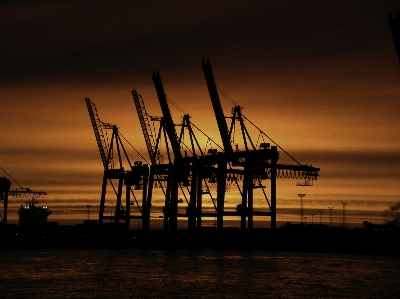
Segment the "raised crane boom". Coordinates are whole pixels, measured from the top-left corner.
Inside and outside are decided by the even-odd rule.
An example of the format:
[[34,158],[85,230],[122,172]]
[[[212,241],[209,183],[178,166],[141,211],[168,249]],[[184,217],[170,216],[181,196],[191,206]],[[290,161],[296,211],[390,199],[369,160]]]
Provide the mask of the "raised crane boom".
[[135,106],[138,114],[139,120],[142,130],[150,159],[152,165],[161,164],[160,157],[156,149],[156,144],[154,140],[154,137],[151,130],[150,123],[149,115],[147,114],[142,96],[133,88],[132,94]]
[[101,121],[98,115],[97,109],[95,105],[89,98],[85,98],[85,100],[89,114],[92,125],[102,161],[103,163],[104,169],[112,169],[112,157],[108,156],[109,148],[107,139],[107,135],[104,134],[102,128],[103,126],[112,128],[112,125],[106,124]]
[[162,120],[165,129],[169,138],[172,148],[175,160],[181,161],[182,155],[180,149],[180,147],[172,117],[169,109],[168,104],[162,83],[161,78],[158,71],[153,73],[153,79],[157,94],[162,112],[163,116]]
[[389,16],[389,23],[391,30],[392,35],[395,46],[395,47],[399,62],[400,62],[400,13],[398,12],[396,16],[397,17],[392,17],[392,15]]
[[214,78],[209,60],[207,58],[207,61],[203,60],[202,62],[202,66],[207,85],[211,100],[218,127],[222,141],[225,153],[229,157],[233,151],[225,118],[222,107],[220,101],[216,85]]

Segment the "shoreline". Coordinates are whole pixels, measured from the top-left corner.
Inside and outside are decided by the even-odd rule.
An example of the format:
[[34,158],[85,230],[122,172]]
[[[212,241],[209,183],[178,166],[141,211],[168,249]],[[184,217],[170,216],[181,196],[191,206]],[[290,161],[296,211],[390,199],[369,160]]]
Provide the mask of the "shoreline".
[[98,224],[95,220],[73,225],[60,225],[50,222],[41,227],[31,225],[23,227],[11,224],[0,227],[1,248],[68,248],[97,249],[108,248],[112,249],[131,248],[155,248],[176,250],[183,249],[259,250],[268,251],[309,252],[400,256],[400,249],[396,242],[400,236],[400,227],[396,226],[387,229],[347,228],[315,224],[302,225],[294,224],[289,224],[273,230],[266,228],[256,228],[243,230],[233,227],[227,227],[218,232],[214,227],[205,227],[193,230],[179,229],[175,231],[155,230],[130,230],[123,224]]

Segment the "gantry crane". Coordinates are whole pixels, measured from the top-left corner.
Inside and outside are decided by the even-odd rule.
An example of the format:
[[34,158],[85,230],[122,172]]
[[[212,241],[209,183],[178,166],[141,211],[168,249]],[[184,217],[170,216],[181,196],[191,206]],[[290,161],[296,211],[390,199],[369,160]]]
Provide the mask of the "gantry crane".
[[163,117],[161,120],[161,124],[168,137],[169,143],[171,146],[173,155],[173,159],[169,157],[169,161],[171,165],[170,171],[168,177],[166,197],[164,211],[165,228],[173,230],[177,230],[178,204],[178,192],[180,179],[183,175],[179,172],[183,170],[183,163],[181,151],[174,124],[169,108],[159,72],[153,71],[153,75],[152,77],[158,98]]
[[[145,225],[148,221],[143,215],[142,209],[143,207],[147,206],[146,198],[148,174],[149,174],[148,165],[138,161],[132,165],[120,136],[119,131],[117,126],[102,122],[99,117],[96,106],[89,98],[85,98],[86,104],[98,146],[104,169],[99,214],[99,223],[102,224],[104,219],[110,219],[118,224],[120,220],[124,220],[127,226],[129,226],[130,219],[142,219]],[[115,211],[109,216],[104,215],[108,181],[110,183],[116,196]],[[133,194],[141,216],[134,216],[130,214],[130,207],[133,203],[130,197]],[[143,189],[142,200],[142,207],[141,208],[131,188],[136,189]],[[123,185],[126,184],[125,201],[125,209],[122,201]],[[106,134],[106,130],[112,130],[112,135],[110,143]],[[123,166],[123,159],[128,163],[128,170],[125,170]],[[118,185],[116,190],[112,180],[118,180]],[[117,153],[117,158],[114,157],[115,150]]]
[[[194,146],[197,141],[191,128],[191,123],[187,114],[183,115],[182,127],[179,137],[176,132],[160,77],[158,72],[153,72],[153,79],[163,116],[159,118],[152,118],[146,113],[142,97],[133,89],[132,93],[151,161],[151,165],[148,203],[151,203],[151,196],[154,178],[158,179],[157,175],[167,180],[167,187],[165,192],[164,223],[164,229],[177,229],[177,217],[188,217],[188,228],[201,227],[201,217],[217,217],[217,230],[223,229],[223,216],[241,216],[241,227],[246,229],[246,218],[248,222],[248,228],[253,228],[253,215],[271,217],[271,228],[276,228],[276,177],[293,177],[314,180],[318,175],[319,168],[306,165],[282,165],[277,163],[279,158],[278,147],[265,142],[258,144],[259,148],[253,142],[244,124],[244,119],[248,120],[241,112],[242,107],[238,106],[233,107],[232,120],[229,129],[222,108],[209,61],[203,61],[202,65],[219,130],[223,146],[223,153],[212,150],[205,155],[200,149],[198,156]],[[240,191],[242,199],[235,212],[224,211],[225,196],[227,181],[234,181]],[[202,213],[202,194],[209,193],[209,189],[203,192],[203,183],[207,180],[216,183],[217,197],[212,200],[217,213]],[[186,215],[178,214],[178,188],[190,184],[190,196]],[[253,191],[259,187],[263,192],[269,207],[270,211],[253,211]],[[239,121],[244,144],[245,150],[233,149],[231,141],[236,121]],[[185,128],[189,131],[190,136],[191,153],[190,157],[182,155],[181,147],[183,143],[183,132]],[[162,164],[159,158],[159,148],[162,136],[165,138],[168,162]],[[148,122],[155,119],[161,122],[157,138],[154,139]],[[265,178],[271,180],[270,201],[266,196],[262,182]],[[242,189],[237,183],[243,178]]]
[[[150,229],[150,216],[152,203],[152,199],[153,189],[155,179],[156,177],[158,182],[162,187],[161,181],[164,181],[165,173],[165,167],[162,166],[162,156],[159,149],[159,138],[157,137],[155,138],[150,126],[150,121],[159,120],[161,119],[157,117],[153,117],[149,116],[146,110],[143,98],[134,88],[131,93],[134,101],[135,106],[144,137],[150,160],[150,171],[149,176],[147,197],[145,205],[143,207],[143,218],[142,227],[145,229]],[[160,130],[158,134],[160,136]]]
[[[241,227],[246,228],[246,216],[248,220],[248,228],[253,228],[253,215],[266,215],[271,217],[271,228],[276,229],[276,178],[281,176],[278,171],[286,172],[290,176],[297,176],[300,178],[309,178],[316,179],[318,175],[319,169],[308,165],[288,165],[278,164],[279,154],[276,146],[271,146],[267,143],[260,144],[260,149],[256,149],[244,124],[240,106],[234,107],[233,112],[232,121],[239,120],[245,147],[245,151],[233,151],[231,140],[231,136],[233,125],[232,123],[229,132],[219,98],[217,89],[209,60],[202,60],[202,66],[215,115],[224,149],[224,153],[218,161],[218,167],[219,171],[217,184],[218,194],[217,204],[219,208],[217,212],[217,227],[222,228],[224,211],[223,204],[227,165],[240,166],[238,172],[243,174],[242,202],[238,207],[238,212],[241,216]],[[268,203],[271,212],[259,212],[255,213],[253,210],[253,188],[263,187],[260,182],[262,179],[270,179],[271,183],[270,189],[271,199]],[[259,185],[254,185],[253,181],[258,181]]]
[[[170,141],[174,156],[172,171],[170,176],[171,188],[171,193],[169,206],[170,212],[170,227],[176,230],[177,217],[188,217],[188,228],[193,229],[201,226],[201,222],[202,210],[201,211],[203,188],[203,180],[205,183],[205,193],[210,194],[214,207],[216,207],[215,202],[212,197],[205,179],[215,176],[212,174],[205,175],[205,171],[201,169],[199,161],[200,157],[204,157],[204,154],[193,131],[190,120],[189,114],[184,114],[182,119],[181,130],[178,138],[174,123],[171,115],[159,72],[153,72],[153,78],[163,116],[163,124],[166,128],[166,131]],[[177,191],[179,186],[183,191],[182,186],[190,187],[189,194],[189,200],[185,197],[188,205],[185,214],[179,214],[177,205],[178,195]],[[186,146],[183,142],[186,130],[189,136],[190,144],[187,148],[190,154],[185,151],[185,156],[182,155],[181,147]],[[211,173],[216,173],[213,167]],[[201,171],[204,175],[198,175]],[[206,170],[210,170],[209,166]]]
[[0,167],[1,170],[19,186],[18,188],[11,188],[11,180],[5,177],[0,177],[0,201],[4,201],[3,211],[3,215],[0,214],[0,216],[2,219],[2,223],[7,224],[8,212],[8,205],[9,197],[18,198],[24,197],[29,199],[29,205],[33,205],[37,203],[38,198],[43,197],[48,194],[43,191],[35,191],[29,188],[24,188],[7,173],[4,169]]
[[[185,114],[182,119],[181,130],[179,136],[179,144],[185,146],[190,153],[191,158],[187,155],[187,151],[185,151],[185,159],[191,159],[186,165],[190,164],[190,177],[188,181],[190,185],[190,192],[188,204],[185,215],[179,215],[188,217],[188,229],[201,228],[202,208],[202,194],[208,194],[216,210],[216,204],[209,187],[207,180],[213,177],[214,171],[203,177],[200,173],[202,172],[199,161],[200,157],[204,157],[204,153],[193,131],[192,125],[189,114]],[[187,130],[190,146],[184,144],[185,133]],[[203,190],[203,185],[205,186],[205,190]]]
[[[201,226],[201,195],[203,192],[212,196],[206,183],[206,191],[202,190],[202,178],[197,176],[197,158],[204,155],[200,145],[193,131],[192,125],[189,114],[184,114],[182,120],[182,124],[174,125],[169,109],[159,73],[157,72],[153,76],[157,91],[160,95],[159,100],[164,116],[162,117],[154,117],[149,115],[146,111],[144,101],[140,94],[133,88],[132,94],[151,162],[150,173],[148,197],[148,202],[151,202],[152,189],[154,181],[158,181],[158,185],[163,186],[159,183],[167,180],[167,191],[164,192],[165,197],[164,212],[164,229],[173,229],[176,222],[176,217],[188,217],[188,228],[192,229],[196,228],[196,218],[197,220],[197,226]],[[182,214],[177,213],[175,203],[171,201],[172,175],[178,168],[181,160],[185,166],[184,176],[178,175],[178,183],[174,182],[174,188],[178,185],[181,190],[187,204],[186,213]],[[160,151],[161,137],[164,137],[167,150],[167,161],[163,164],[163,160]],[[158,121],[160,125],[157,135],[150,125],[150,121]],[[177,137],[175,128],[171,129],[172,126],[180,126],[181,129]],[[171,142],[174,144],[175,154],[169,150]],[[185,144],[186,131],[188,133],[189,145]],[[175,213],[169,214],[171,206],[175,209]],[[184,156],[183,157],[181,147],[186,147]],[[182,200],[177,200],[175,191],[173,196],[178,203]],[[169,137],[166,129],[168,126],[171,138]],[[185,189],[190,196],[186,195]],[[179,159],[174,159],[176,155]]]

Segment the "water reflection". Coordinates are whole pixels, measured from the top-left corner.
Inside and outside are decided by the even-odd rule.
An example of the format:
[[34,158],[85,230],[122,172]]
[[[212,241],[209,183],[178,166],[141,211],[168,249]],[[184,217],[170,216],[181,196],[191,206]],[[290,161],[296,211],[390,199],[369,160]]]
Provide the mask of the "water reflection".
[[3,266],[0,276],[3,298],[218,298],[300,298],[325,298],[329,297],[354,298],[397,297],[400,259],[391,257],[317,254],[305,253],[289,253],[250,251],[196,250],[148,250],[136,249],[114,250],[3,250],[0,260]]

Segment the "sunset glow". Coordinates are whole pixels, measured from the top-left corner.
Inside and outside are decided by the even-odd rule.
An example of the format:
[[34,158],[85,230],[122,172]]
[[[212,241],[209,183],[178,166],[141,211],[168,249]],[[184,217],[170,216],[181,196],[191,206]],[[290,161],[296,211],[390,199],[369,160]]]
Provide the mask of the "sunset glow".
[[[191,121],[220,145],[221,141],[201,67],[201,59],[206,56],[212,63],[217,87],[243,108],[243,114],[300,163],[320,168],[320,176],[311,187],[298,187],[296,179],[277,179],[277,209],[299,207],[298,193],[306,193],[305,208],[326,210],[329,205],[341,208],[341,202],[346,201],[348,210],[383,211],[400,200],[400,69],[388,23],[389,15],[400,9],[397,1],[319,1],[270,3],[265,1],[235,2],[230,1],[181,3],[179,9],[168,3],[154,2],[148,3],[124,2],[119,5],[104,2],[93,4],[78,1],[71,3],[1,4],[0,16],[1,36],[0,99],[1,103],[0,132],[0,166],[24,187],[45,191],[49,194],[41,201],[55,211],[79,209],[81,220],[86,218],[85,205],[91,203],[93,219],[100,199],[103,167],[84,100],[87,96],[95,103],[102,121],[115,124],[134,148],[127,146],[131,161],[143,161],[137,151],[149,161],[145,143],[131,93],[134,87],[144,99],[147,112],[153,116],[162,116],[151,76],[154,67],[161,72],[166,95],[191,116]],[[236,207],[240,194],[232,188],[227,194],[227,206]],[[233,105],[229,99],[220,95],[225,116],[230,116]],[[170,103],[171,112],[175,123],[180,123],[183,113]],[[164,201],[162,192],[155,190],[154,205],[161,208]],[[294,162],[283,151],[279,150],[281,164]],[[10,207],[15,210],[24,202],[19,199],[11,199]],[[246,122],[253,139],[257,140],[259,132]],[[202,148],[206,148],[207,138],[197,131]],[[261,207],[266,204],[258,197],[253,205]],[[286,214],[277,221],[290,221]],[[10,221],[18,218],[10,211]],[[52,215],[53,221],[65,217]]]

